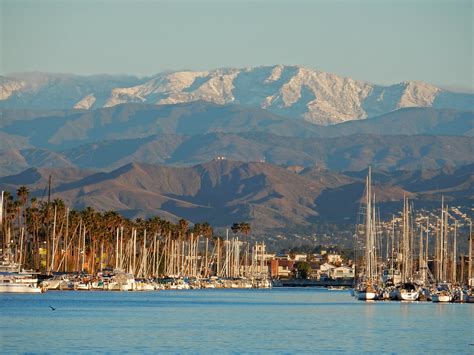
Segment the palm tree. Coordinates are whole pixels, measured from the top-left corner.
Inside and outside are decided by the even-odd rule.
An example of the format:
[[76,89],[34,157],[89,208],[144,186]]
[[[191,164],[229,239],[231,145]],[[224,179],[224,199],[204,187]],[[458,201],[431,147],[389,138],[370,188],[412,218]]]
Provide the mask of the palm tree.
[[17,249],[20,247],[22,250],[22,239],[21,230],[22,220],[21,222],[22,206],[20,200],[14,200],[12,205],[14,213],[14,219],[16,216],[16,233],[13,225],[12,228],[13,245],[15,249],[14,255],[15,259],[16,262],[21,263],[21,257],[22,251]]
[[241,222],[239,225],[240,231],[246,235],[247,236],[250,232],[251,228],[249,223],[245,222]]
[[16,213],[16,209],[14,204],[15,202],[12,195],[8,193],[4,193],[4,210],[5,208],[4,215],[4,250],[8,251],[9,258],[11,253],[11,244],[15,242],[11,239],[14,232],[13,229],[13,222],[15,219]]
[[202,225],[202,234],[209,238],[212,237],[213,233],[213,229],[209,223],[208,222],[204,222]]
[[31,244],[32,244],[29,248],[27,258],[24,260],[26,261],[25,266],[29,268],[33,268],[39,272],[40,266],[40,243],[39,238],[41,226],[41,215],[36,198],[31,198],[31,207],[27,208],[25,212],[26,216],[26,229],[27,233],[31,236]]
[[189,222],[184,219],[180,219],[178,222],[178,231],[180,235],[180,236],[184,237],[186,233],[188,230],[189,226]]
[[115,255],[116,259],[119,251],[115,250],[117,243],[116,238],[117,234],[117,230],[124,225],[123,217],[115,211],[110,210],[105,212],[101,216],[100,220],[101,230],[100,238],[101,250],[101,263],[104,263],[102,251],[105,251],[106,258],[105,263],[106,266],[112,266],[112,255]]
[[245,237],[246,246],[245,261],[245,266],[246,272],[248,272],[249,264],[248,260],[250,249],[249,244],[248,235],[250,232],[250,224],[246,222],[242,222],[239,224],[240,230],[244,235]]
[[83,224],[83,233],[87,236],[89,236],[88,241],[88,246],[84,245],[84,249],[82,251],[85,262],[88,263],[83,266],[87,267],[88,271],[92,271],[92,267],[93,266],[89,267],[89,261],[90,259],[94,260],[95,252],[95,237],[97,233],[97,214],[93,207],[88,206],[83,210],[81,212]]
[[8,222],[7,215],[7,211],[10,195],[9,191],[4,191],[3,194],[3,205],[1,206],[2,210],[1,212],[2,220],[0,220],[0,225],[2,233],[2,243],[1,245],[4,252],[7,250],[8,241],[7,240],[7,220]]
[[208,222],[204,222],[201,226],[201,229],[202,233],[206,239],[205,254],[205,267],[203,271],[204,271],[206,277],[209,277],[209,260],[208,262],[209,241],[212,237],[213,233],[213,229],[212,228]]
[[237,234],[241,229],[240,223],[233,223],[233,225],[231,227],[232,232],[235,234]]
[[20,186],[17,190],[17,196],[22,204],[23,205],[25,205],[27,203],[29,194],[30,193],[29,189],[25,186]]

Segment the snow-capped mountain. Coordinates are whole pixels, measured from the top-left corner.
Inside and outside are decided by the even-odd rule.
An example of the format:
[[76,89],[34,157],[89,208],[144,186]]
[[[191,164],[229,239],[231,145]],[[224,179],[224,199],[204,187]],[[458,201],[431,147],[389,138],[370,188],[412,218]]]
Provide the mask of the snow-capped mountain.
[[387,86],[376,85],[302,67],[277,65],[239,69],[234,68],[218,69],[210,71],[181,71],[161,73],[153,77],[139,78],[128,76],[84,76],[49,74],[25,74],[8,77],[0,77],[0,108],[87,109],[114,106],[118,104],[132,102],[154,104],[168,104],[183,103],[202,100],[220,104],[236,103],[241,105],[259,107],[281,115],[304,119],[310,122],[326,125],[372,117],[406,107],[420,107],[453,108],[463,110],[474,110],[474,95],[450,92],[422,82],[411,81]]

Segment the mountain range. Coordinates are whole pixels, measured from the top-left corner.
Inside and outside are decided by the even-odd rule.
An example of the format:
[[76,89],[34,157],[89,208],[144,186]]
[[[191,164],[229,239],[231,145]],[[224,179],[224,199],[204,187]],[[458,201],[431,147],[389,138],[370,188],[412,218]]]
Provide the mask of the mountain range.
[[82,76],[63,74],[28,73],[0,77],[0,108],[29,109],[93,109],[114,106],[125,103],[170,104],[195,102],[201,100],[218,104],[239,104],[244,106],[262,108],[279,115],[303,119],[315,124],[326,125],[378,116],[401,108],[416,107],[451,108],[461,110],[474,110],[474,94],[450,92],[426,83],[415,81],[408,81],[387,86],[377,85],[303,67],[277,65],[247,68],[226,68],[207,71],[177,71],[160,73],[151,77],[117,76],[104,75]]
[[[364,188],[364,181],[367,170],[356,172],[337,172],[315,167],[296,171],[264,163],[215,160],[210,162],[189,167],[183,167],[130,163],[110,172],[94,172],[69,168],[40,169],[32,168],[19,174],[0,178],[0,188],[13,192],[21,185],[27,185],[34,196],[44,200],[49,176],[52,175],[52,198],[58,197],[66,201],[73,208],[93,207],[101,211],[116,210],[129,217],[144,217],[156,215],[175,221],[184,217],[193,223],[207,221],[218,229],[227,227],[236,221],[244,220],[249,221],[255,234],[260,235],[267,233],[311,233],[317,224],[329,221],[349,223],[355,220]],[[412,171],[398,171],[390,172],[375,170],[373,175],[374,189],[381,210],[385,215],[400,209],[404,194],[414,200],[416,207],[437,207],[440,203],[440,191],[444,194],[446,202],[452,205],[469,205],[473,203],[474,164],[459,168],[427,169]]]
[[207,221],[220,230],[237,221],[250,221],[254,234],[280,244],[282,235],[311,235],[319,225],[332,224],[345,226],[346,238],[357,214],[368,166],[372,166],[376,193],[382,215],[386,216],[399,210],[404,195],[414,199],[416,207],[437,208],[442,193],[449,204],[470,208],[474,198],[474,95],[449,92],[421,82],[407,82],[390,86],[375,85],[295,66],[274,66],[243,69],[222,69],[205,72],[184,71],[163,73],[147,78],[128,76],[81,76],[61,74],[23,74],[0,78],[0,188],[14,193],[19,186],[27,185],[35,197],[44,198],[49,176],[53,179],[53,198],[63,198],[71,208],[93,207],[101,211],[115,210],[131,218],[156,215],[172,220],[185,218],[193,223]]
[[4,109],[0,127],[0,176],[18,173],[30,167],[68,167],[109,171],[131,162],[154,164],[191,165],[207,162],[219,156],[242,161],[265,161],[272,164],[285,166],[296,165],[304,167],[317,166],[335,170],[361,170],[369,165],[386,170],[436,169],[445,166],[460,166],[474,162],[473,153],[474,115],[472,111],[458,111],[451,109],[413,108],[401,109],[375,118],[347,122],[330,126],[318,126],[305,121],[279,116],[262,109],[233,105],[220,105],[200,101],[191,103],[170,105],[123,104],[112,107],[94,110],[59,110],[45,111]]
[[210,133],[193,136],[165,135],[155,135],[139,139],[128,139],[96,142],[57,152],[35,148],[0,150],[0,176],[14,174],[31,167],[66,167],[91,170],[110,171],[125,164],[135,162],[154,164],[166,164],[176,166],[187,166],[206,162],[218,157],[251,162],[266,162],[284,167],[293,166],[304,168],[316,166],[337,171],[356,171],[364,169],[370,165],[387,171],[402,170],[435,169],[447,166],[457,167],[474,162],[472,151],[474,144],[474,138],[453,136],[408,136],[352,135],[347,137],[325,138],[309,138],[285,137],[259,132],[254,133],[249,132],[240,134],[222,133]]

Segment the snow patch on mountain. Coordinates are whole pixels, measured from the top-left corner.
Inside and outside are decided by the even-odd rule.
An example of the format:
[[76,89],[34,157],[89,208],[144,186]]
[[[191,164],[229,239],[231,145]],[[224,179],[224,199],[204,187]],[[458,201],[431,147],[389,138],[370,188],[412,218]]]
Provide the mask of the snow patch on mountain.
[[399,101],[398,108],[413,107],[425,106],[428,107],[432,106],[437,94],[442,90],[426,83],[412,81],[414,82],[407,82],[405,88],[404,92]]
[[94,95],[93,94],[89,94],[74,105],[73,109],[90,109],[96,101],[96,99]]
[[280,79],[284,68],[283,67],[282,65],[278,65],[273,68],[270,76],[266,79],[265,78],[265,83],[269,83],[274,82]]
[[19,91],[24,88],[26,85],[25,81],[19,80],[12,80],[8,78],[2,77],[0,77],[0,100],[5,100],[9,98],[12,94]]
[[[35,73],[16,76],[12,78],[0,77],[0,107],[27,108],[41,107],[94,109],[100,107],[109,107],[124,103],[175,104],[202,100],[218,104],[234,103],[246,106],[259,107],[281,115],[304,119],[310,122],[327,125],[381,115],[404,107],[424,107],[449,108],[461,110],[473,110],[474,95],[449,92],[422,82],[410,81],[388,86],[376,85],[344,77],[299,66],[276,65],[244,68],[225,68],[208,71],[185,71],[167,72],[146,78],[84,77],[69,75]],[[114,83],[123,83],[120,87]]]
[[111,96],[104,106],[109,107],[122,103],[131,102],[136,102],[159,103],[161,99],[166,98],[174,94],[178,94],[193,84],[197,78],[202,77],[207,75],[207,72],[198,72],[185,71],[181,72],[175,72],[168,74],[160,74],[143,84],[128,88],[117,88],[112,90]]
[[161,104],[172,104],[188,102],[202,100],[219,104],[226,104],[234,101],[234,97],[232,91],[234,87],[233,82],[239,71],[237,70],[216,70],[205,75],[205,79],[195,90],[190,92],[173,88],[168,97],[161,99],[156,103]]

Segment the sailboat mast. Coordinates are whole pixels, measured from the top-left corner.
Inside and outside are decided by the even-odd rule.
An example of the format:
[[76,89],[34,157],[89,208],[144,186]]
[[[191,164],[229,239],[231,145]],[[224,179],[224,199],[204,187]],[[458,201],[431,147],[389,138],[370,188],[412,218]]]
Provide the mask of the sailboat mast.
[[473,286],[472,283],[472,251],[473,247],[472,234],[472,220],[470,220],[469,239],[469,252],[468,271],[468,284],[469,286]]
[[445,222],[444,224],[445,230],[443,234],[444,235],[444,239],[443,252],[444,250],[443,261],[444,265],[443,266],[443,281],[448,279],[448,264],[449,260],[448,249],[448,241],[449,237],[448,230],[449,232],[448,209],[449,211],[448,206],[446,206],[445,211]]
[[371,272],[372,268],[371,261],[371,216],[372,211],[371,210],[371,167],[369,167],[368,174],[366,181],[366,188],[367,190],[366,199],[366,253],[365,258],[366,256],[366,274],[367,278],[371,279],[372,277]]
[[426,283],[427,279],[427,275],[429,270],[428,266],[429,250],[429,216],[427,217],[426,226],[426,237],[425,254],[425,258],[424,265],[425,269],[424,274],[424,280]]
[[147,272],[147,257],[148,259],[146,244],[147,233],[146,229],[144,229],[143,236],[143,249],[142,254],[143,252],[142,261],[143,259],[142,268],[143,277],[148,277]]
[[453,283],[456,283],[457,275],[457,263],[456,259],[457,255],[457,220],[455,220],[454,224],[453,251],[452,277]]
[[[3,215],[4,195],[4,191],[1,191],[0,204],[0,231],[4,232],[3,225]],[[6,237],[5,233],[2,233],[2,244],[0,245],[2,248],[2,250],[5,250],[7,245]]]
[[68,270],[68,256],[69,236],[69,214],[70,212],[69,207],[67,207],[66,212],[66,227],[64,245],[65,249],[64,266],[64,271],[67,272]]
[[377,264],[378,252],[377,254],[378,248],[377,241],[376,216],[375,199],[375,195],[373,195],[372,212],[372,232],[371,236],[372,240],[372,262],[371,260],[372,268],[372,276],[375,280],[376,278],[377,272],[377,268],[378,262]]
[[85,255],[85,246],[86,230],[85,226],[83,226],[83,231],[82,229],[83,234],[82,238],[83,242],[82,255],[82,266],[81,270],[84,271]]
[[392,280],[394,280],[394,247],[395,229],[395,224],[394,217],[392,214],[392,226],[391,251],[391,264]]
[[115,257],[115,269],[118,269],[119,251],[119,230],[117,226],[116,231],[116,240]]
[[136,236],[137,232],[136,229],[133,229],[132,233],[133,237],[133,261],[132,265],[133,269],[132,270],[132,274],[135,275],[136,273]]
[[52,252],[50,270],[48,271],[52,272],[54,268],[55,250],[55,241],[56,223],[57,211],[57,207],[55,204],[54,213],[53,225],[52,240]]
[[[418,265],[418,269],[420,273],[422,273],[423,267],[423,230],[422,226],[420,226],[419,243],[419,250]],[[424,283],[424,272],[422,278]]]
[[441,220],[440,233],[439,256],[438,263],[439,272],[438,275],[438,281],[444,281],[443,278],[443,264],[444,264],[443,260],[444,252],[443,253],[444,240],[444,196],[442,196]]

